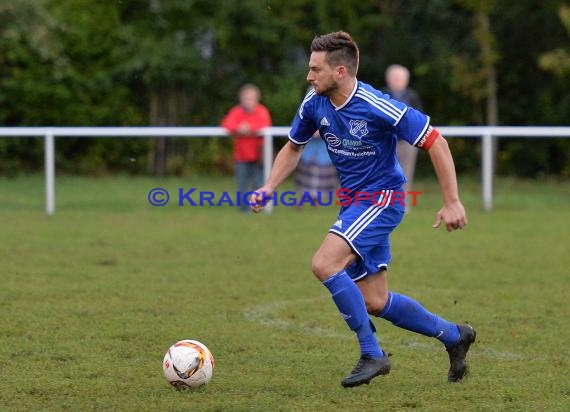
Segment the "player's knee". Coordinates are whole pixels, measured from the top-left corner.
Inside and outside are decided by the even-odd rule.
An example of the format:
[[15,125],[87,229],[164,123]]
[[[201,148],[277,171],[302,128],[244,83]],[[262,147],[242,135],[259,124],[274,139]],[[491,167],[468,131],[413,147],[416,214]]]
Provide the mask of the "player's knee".
[[320,280],[323,281],[331,275],[331,273],[328,273],[327,268],[326,262],[322,259],[320,258],[318,254],[314,256],[313,255],[312,264],[312,271],[315,276]]
[[388,292],[384,293],[372,296],[373,297],[366,297],[365,301],[367,312],[371,315],[375,316],[379,314],[383,310],[386,305],[388,298]]
[[336,265],[323,257],[321,254],[318,253],[313,256],[312,263],[312,271],[315,276],[321,281],[325,280],[336,273],[342,269],[342,266]]
[[356,259],[356,255],[353,253],[344,253],[344,251],[337,252],[333,252],[329,249],[324,248],[320,248],[315,254],[312,259],[312,272],[319,280],[323,281],[346,268]]

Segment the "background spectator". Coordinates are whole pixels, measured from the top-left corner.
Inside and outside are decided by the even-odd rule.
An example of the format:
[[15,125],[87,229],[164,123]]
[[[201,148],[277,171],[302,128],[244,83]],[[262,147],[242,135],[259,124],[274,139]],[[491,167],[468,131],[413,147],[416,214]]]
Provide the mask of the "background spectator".
[[[272,122],[269,111],[265,106],[260,103],[261,95],[259,88],[252,84],[246,84],[239,89],[239,104],[230,109],[224,118],[221,124],[234,138],[233,160],[234,160],[237,189],[242,194],[261,186],[263,179],[263,167],[262,162],[263,154],[263,139],[259,134],[260,129],[271,126]],[[248,212],[249,208],[245,203],[239,207],[244,212]]]
[[[410,76],[409,70],[405,67],[399,64],[389,65],[385,73],[386,85],[385,92],[389,94],[394,99],[402,102],[423,112],[422,103],[417,93],[412,88],[408,87]],[[408,181],[404,187],[405,191],[411,190],[412,186],[418,149],[409,144],[403,140],[399,140],[397,144],[397,155]]]

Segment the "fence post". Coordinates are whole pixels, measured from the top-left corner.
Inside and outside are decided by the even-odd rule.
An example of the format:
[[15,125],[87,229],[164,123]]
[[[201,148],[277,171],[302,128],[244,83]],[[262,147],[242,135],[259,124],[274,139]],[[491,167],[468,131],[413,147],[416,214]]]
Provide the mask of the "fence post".
[[[268,179],[271,172],[273,161],[274,154],[273,147],[273,136],[271,132],[270,128],[265,128],[263,131],[264,144],[263,149],[263,170],[264,182]],[[264,210],[267,213],[272,213],[273,209],[273,202],[268,202]]]
[[55,161],[54,136],[52,131],[47,131],[44,139],[45,141],[45,174],[46,194],[46,212],[48,216],[53,215],[55,210]]
[[482,138],[482,191],[483,207],[485,211],[491,211],[493,206],[493,173],[494,169],[493,160],[493,138],[490,131],[486,131]]

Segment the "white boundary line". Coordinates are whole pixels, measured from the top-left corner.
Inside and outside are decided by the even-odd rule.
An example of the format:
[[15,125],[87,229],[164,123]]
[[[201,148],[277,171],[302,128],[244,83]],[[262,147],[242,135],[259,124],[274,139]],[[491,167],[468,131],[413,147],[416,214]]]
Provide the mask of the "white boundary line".
[[[279,316],[279,312],[284,309],[301,305],[327,301],[330,297],[326,297],[283,300],[252,306],[243,311],[244,317],[248,320],[265,326],[282,330],[292,330],[302,334],[311,335],[338,340],[343,340],[354,342],[354,335],[347,329],[345,333],[338,332],[330,329],[310,326],[306,326],[301,323],[288,319]],[[397,346],[428,351],[444,351],[443,346],[428,338],[419,336],[414,336],[412,332],[408,332],[411,334],[409,341],[405,342],[392,342],[381,336],[381,343],[393,346]],[[519,361],[527,359],[527,357],[508,351],[500,351],[490,347],[479,347],[476,344],[470,352],[470,356],[479,357],[488,357],[501,359],[507,361]],[[549,361],[545,358],[540,360]],[[377,321],[384,321],[382,318]]]

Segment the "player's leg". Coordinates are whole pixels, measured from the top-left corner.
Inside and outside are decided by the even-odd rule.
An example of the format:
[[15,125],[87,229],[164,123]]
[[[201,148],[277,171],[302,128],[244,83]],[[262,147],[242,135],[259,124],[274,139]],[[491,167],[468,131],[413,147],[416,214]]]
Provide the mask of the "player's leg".
[[361,355],[367,355],[374,358],[379,358],[384,355],[376,339],[369,319],[364,300],[359,290],[344,268],[357,258],[346,242],[336,234],[328,233],[320,247],[313,257],[312,266],[313,273],[329,290],[336,305],[349,327],[357,334],[360,345]]
[[387,301],[389,292],[388,287],[387,270],[384,269],[374,274],[365,277],[356,283],[362,293],[368,313],[375,316],[384,308]]
[[407,296],[394,292],[388,291],[388,281],[387,270],[384,269],[377,273],[369,275],[357,283],[366,303],[368,313],[388,320],[396,326],[430,337],[434,337],[438,339],[447,346],[455,344],[459,339],[459,331],[456,325],[430,312],[416,301]]
[[435,337],[444,343],[450,355],[451,366],[449,376],[449,381],[455,381],[462,378],[466,368],[465,357],[470,344],[474,341],[475,333],[468,325],[456,325],[428,311],[416,301],[407,296],[389,291],[388,282],[387,268],[391,258],[389,236],[392,231],[400,222],[403,215],[403,208],[398,203],[380,210],[375,210],[375,218],[370,218],[356,230],[350,229],[343,233],[356,251],[363,257],[363,264],[358,273],[349,268],[352,279],[357,280],[357,284],[364,298],[369,313],[383,318],[402,328],[431,337]]
[[384,357],[384,353],[377,342],[373,325],[369,319],[364,300],[359,290],[344,268],[356,259],[356,256],[344,239],[334,234],[329,233],[318,250],[313,257],[312,268],[315,275],[328,289],[341,315],[351,330],[356,333],[360,347],[361,357],[351,374],[342,381],[342,385],[346,387],[357,386],[368,382],[377,375],[389,373],[389,362]]
[[366,277],[357,283],[366,303],[368,313],[388,320],[396,326],[430,337],[435,337],[445,345],[450,357],[450,368],[447,379],[454,382],[462,379],[466,371],[466,355],[470,345],[475,339],[475,331],[468,325],[458,325],[450,322],[430,312],[419,303],[408,296],[393,292],[388,290],[388,279],[386,269]]

